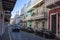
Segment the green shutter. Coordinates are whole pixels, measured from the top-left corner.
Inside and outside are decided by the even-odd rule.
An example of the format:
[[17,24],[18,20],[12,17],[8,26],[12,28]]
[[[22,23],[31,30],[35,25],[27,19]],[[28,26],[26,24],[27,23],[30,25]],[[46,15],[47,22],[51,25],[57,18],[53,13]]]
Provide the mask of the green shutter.
[[32,12],[30,12],[31,17],[32,16]]
[[32,17],[33,13],[33,11],[32,13],[33,9],[30,9],[30,14]]

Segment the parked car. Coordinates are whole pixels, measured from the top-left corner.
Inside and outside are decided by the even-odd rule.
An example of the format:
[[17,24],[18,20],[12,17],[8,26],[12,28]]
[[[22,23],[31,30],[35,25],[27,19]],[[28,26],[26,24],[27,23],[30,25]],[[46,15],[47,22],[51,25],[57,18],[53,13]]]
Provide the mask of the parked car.
[[34,30],[32,28],[28,27],[27,28],[26,26],[25,31],[32,33],[34,33]]
[[37,35],[48,38],[55,38],[55,34],[52,32],[46,29],[41,29],[43,30],[36,30],[35,33]]
[[25,27],[21,27],[19,28],[23,31],[25,31]]
[[35,34],[41,36],[43,36],[43,30],[35,30]]
[[54,33],[51,31],[46,30],[43,32],[43,36],[45,36],[47,38],[55,38],[55,33]]
[[14,32],[19,32],[20,30],[20,26],[18,25],[13,25],[12,30]]

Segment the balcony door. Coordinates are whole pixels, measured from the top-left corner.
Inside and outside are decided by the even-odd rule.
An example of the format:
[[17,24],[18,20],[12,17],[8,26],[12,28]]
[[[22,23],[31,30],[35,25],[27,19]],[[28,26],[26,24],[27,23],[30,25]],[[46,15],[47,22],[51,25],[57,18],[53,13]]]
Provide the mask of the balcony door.
[[56,30],[58,26],[57,27],[58,22],[57,24],[58,19],[57,18],[57,14],[56,13],[52,13],[50,16],[50,23],[51,31],[56,34],[56,31],[58,30]]

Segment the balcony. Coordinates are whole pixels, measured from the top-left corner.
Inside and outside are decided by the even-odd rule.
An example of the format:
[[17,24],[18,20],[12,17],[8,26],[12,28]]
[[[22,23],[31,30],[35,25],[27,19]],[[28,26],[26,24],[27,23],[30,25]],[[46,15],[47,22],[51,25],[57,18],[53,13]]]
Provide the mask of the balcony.
[[31,20],[31,16],[27,17],[24,19],[23,20],[23,21],[27,21]]
[[2,4],[5,11],[6,10],[12,11],[16,2],[16,0],[2,0]]
[[31,17],[31,20],[35,20],[42,19],[47,19],[47,15],[45,14],[39,14],[41,15],[36,15]]
[[9,11],[4,11],[4,15],[6,16],[10,16],[11,18],[11,12]]
[[23,21],[27,21],[36,20],[47,20],[47,14],[45,12],[45,14],[33,15],[35,16],[28,17],[25,19],[23,19]]
[[51,0],[46,2],[49,2],[45,4],[48,4],[46,5],[47,7],[47,8],[51,9],[56,7],[59,6],[60,6],[60,0]]
[[4,15],[5,19],[4,17],[5,21],[5,22],[9,22],[10,21],[11,13],[10,11],[4,11],[5,14]]

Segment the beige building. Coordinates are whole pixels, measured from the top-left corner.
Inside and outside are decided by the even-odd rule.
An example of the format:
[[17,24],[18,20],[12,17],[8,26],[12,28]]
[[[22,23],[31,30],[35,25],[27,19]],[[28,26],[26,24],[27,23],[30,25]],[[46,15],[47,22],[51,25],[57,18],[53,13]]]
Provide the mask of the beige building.
[[[43,28],[48,29],[47,26],[47,13],[43,10],[45,9],[43,4],[43,6],[41,5],[45,2],[42,0],[36,0],[38,1],[35,0],[34,1],[30,1],[29,5],[27,5],[27,10],[26,8],[25,16],[26,16],[24,21],[26,22],[26,26],[29,27],[33,28],[35,30],[39,30]],[[45,13],[45,14],[44,15],[44,13]]]
[[[60,7],[60,4],[59,4],[60,0],[38,0],[37,1],[35,0],[33,2],[31,1],[30,2],[29,5],[27,7],[25,12],[25,15],[24,16],[26,16],[24,20],[25,21],[27,27],[32,27],[34,30],[41,30],[42,28],[47,29],[53,32],[53,33],[55,33],[57,37],[60,37],[60,31],[59,31],[60,26],[58,25],[60,23],[60,21],[59,22],[58,21],[55,21],[55,22],[57,22],[57,24],[56,23],[54,23],[54,21],[52,21],[52,19],[50,17],[52,17],[52,16],[54,13],[56,14],[57,12],[60,13],[59,11],[60,8],[59,7]],[[57,20],[59,20],[59,16],[58,16]],[[49,13],[53,13],[53,14],[50,15]],[[53,26],[52,23],[54,23]],[[56,24],[56,25],[54,25],[54,24]],[[54,10],[54,11],[51,11]],[[56,11],[58,11],[56,12]],[[56,10],[55,10],[56,9]],[[55,26],[55,27],[54,27]]]
[[48,29],[47,26],[47,13],[45,11],[45,6],[44,4],[43,6],[44,2],[43,0],[39,0],[39,4],[37,0],[36,4],[34,3],[36,5],[33,6],[34,10],[32,11],[33,13],[32,20],[34,20],[34,23],[32,24],[36,24],[34,26],[35,30],[41,30],[42,28],[47,29]]

